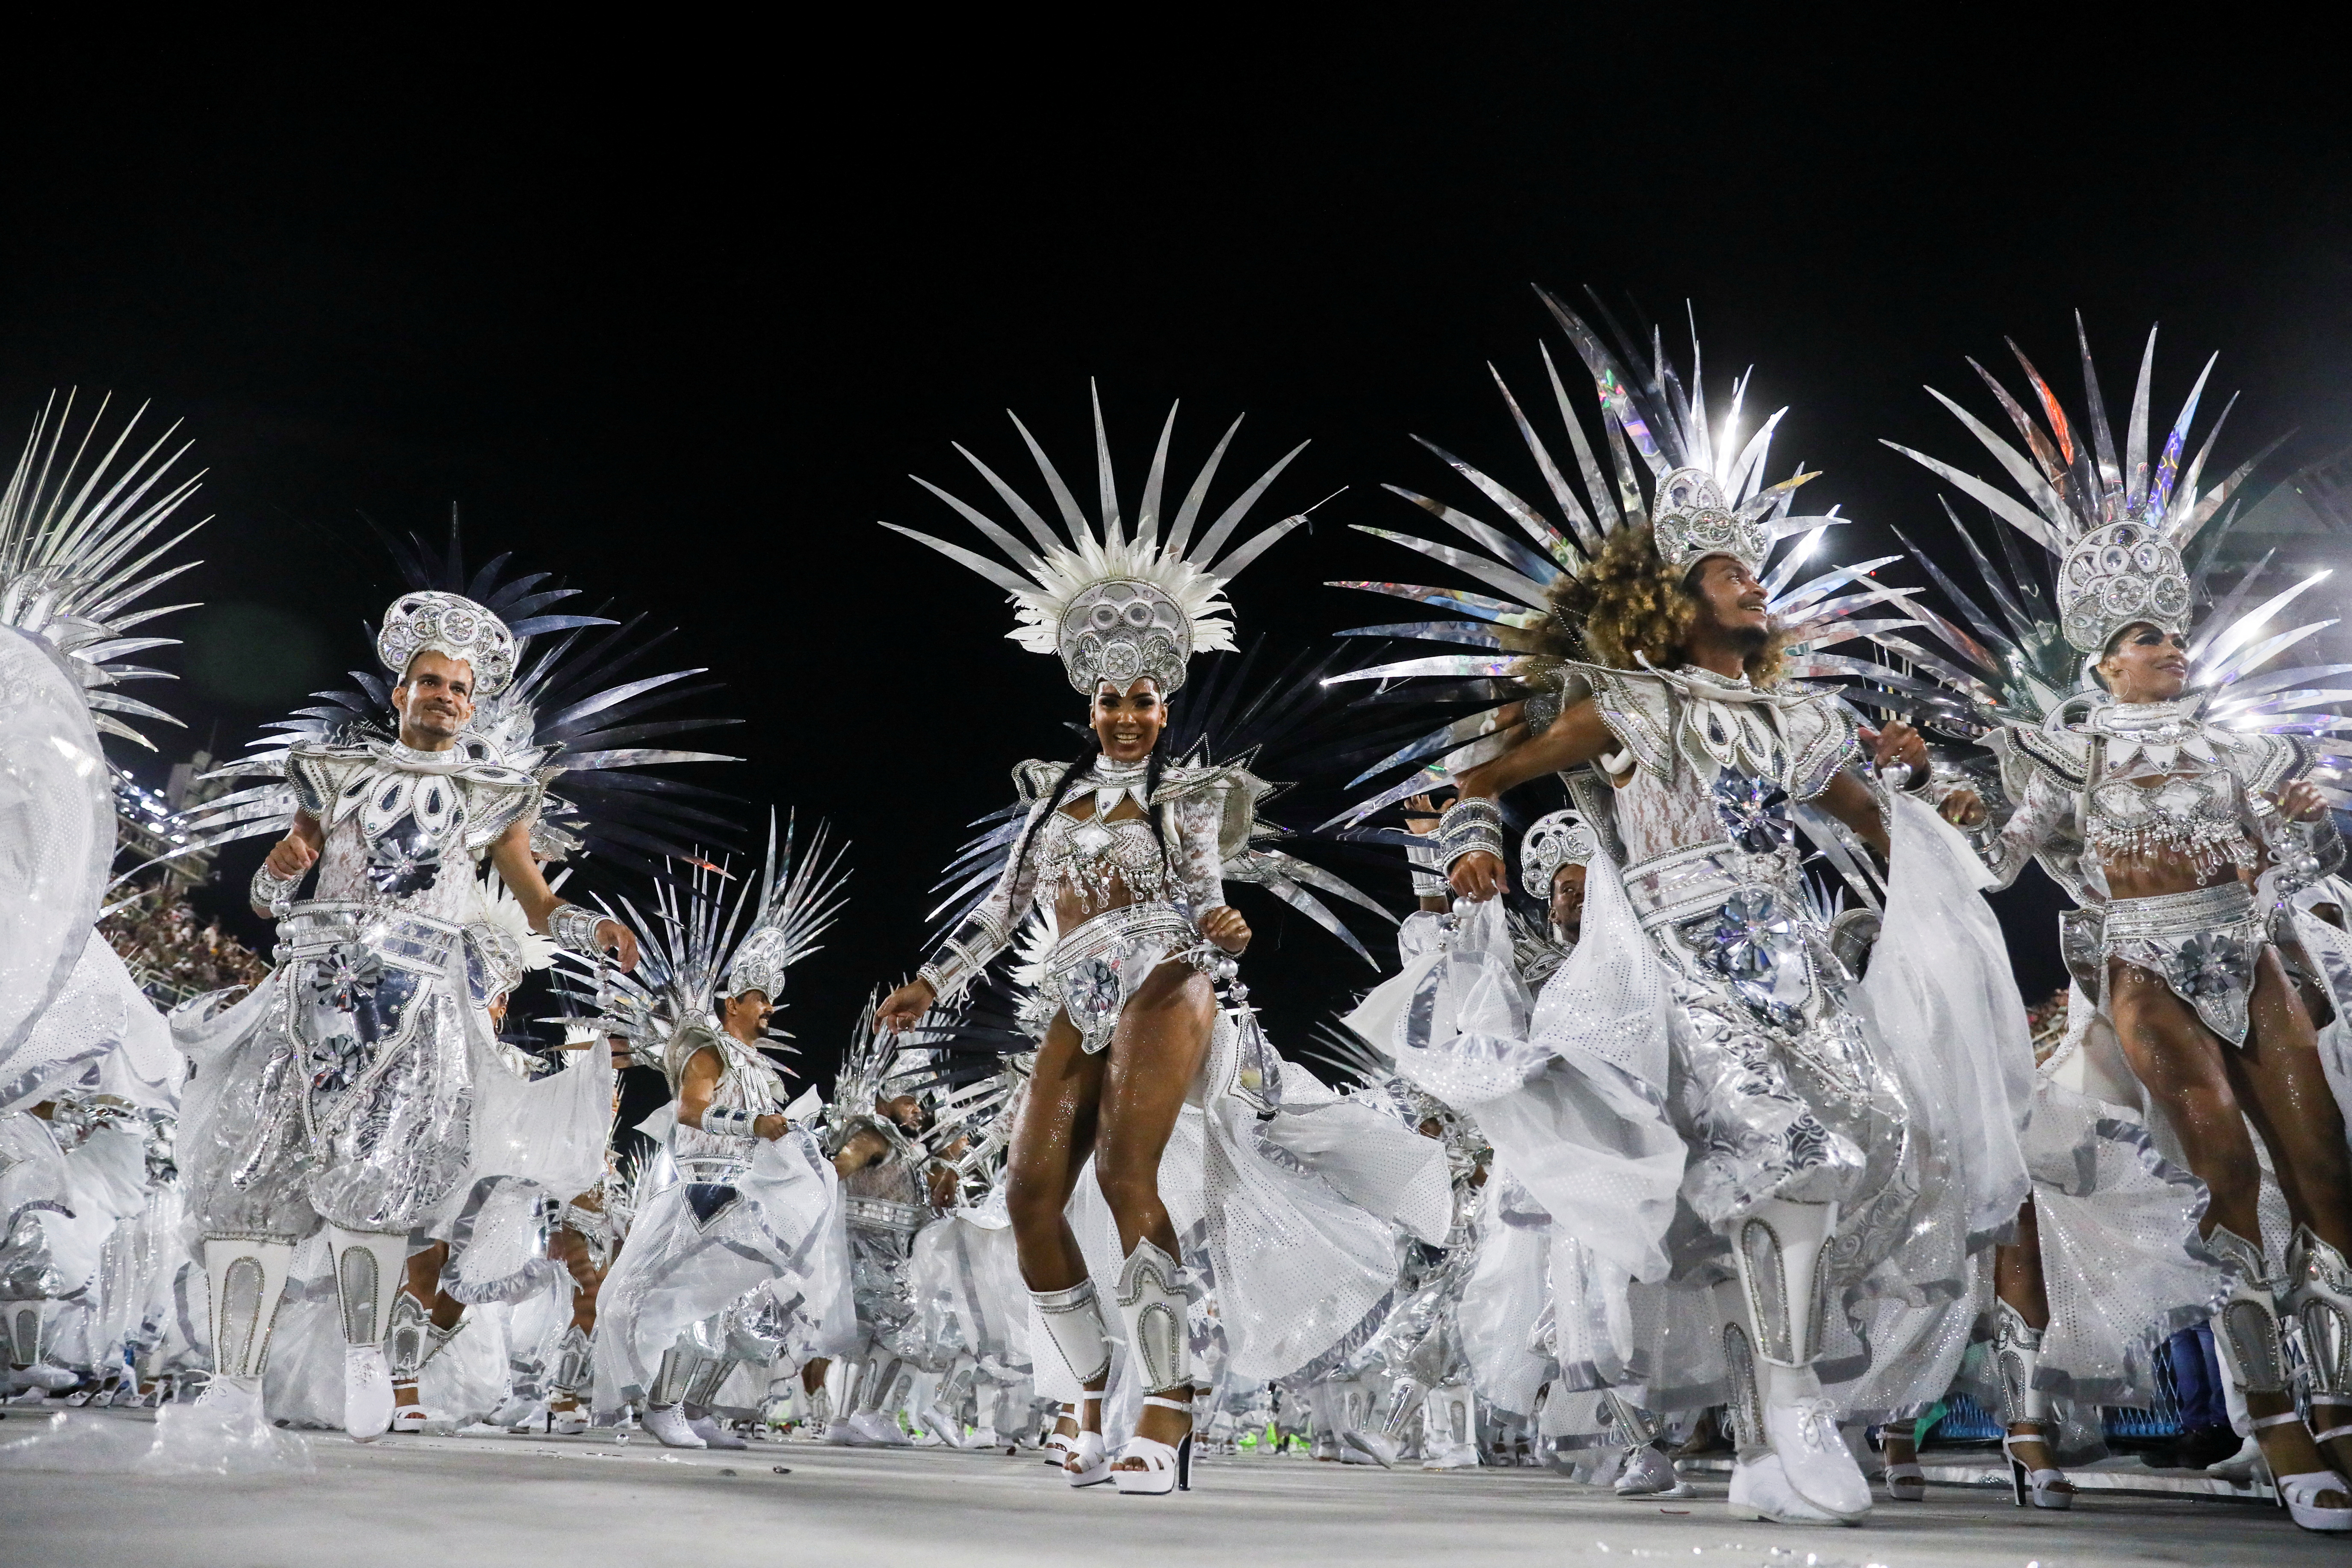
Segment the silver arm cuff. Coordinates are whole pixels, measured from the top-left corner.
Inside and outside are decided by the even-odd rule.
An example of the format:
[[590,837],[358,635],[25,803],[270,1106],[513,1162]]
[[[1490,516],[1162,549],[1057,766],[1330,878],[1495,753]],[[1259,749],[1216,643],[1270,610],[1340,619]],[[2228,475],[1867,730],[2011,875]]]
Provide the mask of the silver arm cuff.
[[998,932],[983,915],[975,914],[942,941],[939,951],[918,970],[918,977],[932,985],[937,1002],[948,1002],[970,986],[994,956],[1009,944],[1009,938]]
[[548,932],[560,947],[593,960],[601,956],[595,935],[597,927],[609,917],[575,904],[559,903],[548,918]]
[[1437,849],[1430,843],[1406,845],[1406,857],[1413,868],[1411,875],[1412,889],[1416,897],[1444,897],[1450,894],[1450,885],[1445,879]]
[[283,918],[290,911],[296,891],[306,873],[299,872],[290,878],[281,879],[274,876],[268,870],[266,862],[257,868],[249,885],[249,900],[254,908],[267,910],[273,918]]
[[1468,854],[1482,851],[1504,858],[1503,824],[1499,806],[1493,801],[1474,797],[1457,799],[1445,811],[1436,833],[1438,859],[1448,870]]
[[700,1130],[707,1134],[749,1141],[755,1139],[754,1125],[755,1118],[750,1111],[734,1108],[711,1106],[705,1108],[700,1118]]

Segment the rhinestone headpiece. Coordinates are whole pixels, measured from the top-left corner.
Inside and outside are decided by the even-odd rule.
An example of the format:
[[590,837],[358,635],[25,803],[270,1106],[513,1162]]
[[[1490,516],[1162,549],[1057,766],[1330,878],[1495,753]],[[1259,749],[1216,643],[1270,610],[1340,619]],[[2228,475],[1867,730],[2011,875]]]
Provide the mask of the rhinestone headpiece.
[[1753,575],[1760,575],[1777,534],[1772,521],[1763,514],[1744,518],[1727,504],[1721,486],[1709,473],[1696,468],[1676,468],[1658,479],[1652,510],[1655,548],[1668,568],[1689,569],[1708,555],[1720,553],[1734,557]]
[[2193,595],[2179,551],[2154,526],[2142,521],[2126,521],[2100,528],[2084,535],[2069,549],[2057,574],[2056,596],[2063,635],[2077,650],[2095,658],[2119,631],[2135,623],[2148,622],[2168,632],[2185,634],[2189,628]]
[[445,591],[419,591],[404,595],[388,609],[376,642],[379,660],[396,676],[404,676],[411,661],[420,652],[430,651],[467,661],[474,678],[476,700],[500,694],[514,679],[517,653],[515,637],[502,619],[476,602]]
[[1563,808],[1538,818],[1523,837],[1520,855],[1524,885],[1538,897],[1549,897],[1553,879],[1561,865],[1587,866],[1601,852],[1596,835],[1578,812]]

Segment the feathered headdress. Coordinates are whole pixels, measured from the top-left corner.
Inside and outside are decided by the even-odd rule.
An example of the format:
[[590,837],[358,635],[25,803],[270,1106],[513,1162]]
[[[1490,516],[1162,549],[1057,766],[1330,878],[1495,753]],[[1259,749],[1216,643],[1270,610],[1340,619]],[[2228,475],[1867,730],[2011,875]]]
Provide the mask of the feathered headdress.
[[2145,346],[2119,464],[2079,313],[2075,319],[2084,376],[2087,419],[2070,420],[2047,384],[2014,343],[2011,343],[2047,421],[2047,434],[1981,364],[1969,361],[2007,414],[2028,449],[2022,454],[1952,399],[1927,388],[1984,445],[2032,504],[2023,504],[1990,483],[1895,442],[1885,443],[1953,483],[2060,560],[2055,584],[2061,630],[2078,651],[2096,657],[2123,627],[2143,620],[2168,631],[2187,632],[2194,597],[2182,553],[2269,449],[2246,461],[2203,496],[2197,491],[2200,476],[2230,409],[2226,405],[2184,473],[2179,464],[2216,353],[2205,364],[2152,464],[2148,452],[2155,328]]
[[[756,904],[749,879],[740,883],[731,900],[726,895],[727,870],[698,861],[656,881],[649,909],[641,910],[625,897],[605,912],[627,922],[640,936],[640,963],[635,971],[623,975],[598,967],[600,1032],[620,1034],[652,1058],[685,1024],[710,1021],[719,999],[756,988],[781,1004],[785,969],[820,949],[817,940],[838,917],[845,903],[845,848],[833,849],[821,822],[803,853],[796,855],[796,826],[788,818],[781,837],[772,811],[768,851]],[[771,1026],[769,1039],[791,1055],[788,1032]]]
[[1192,537],[1214,474],[1241,420],[1229,428],[1188,490],[1162,537],[1160,511],[1175,408],[1171,405],[1145,483],[1131,535],[1123,521],[1097,395],[1093,400],[1100,515],[1089,522],[1061,476],[1016,415],[1012,416],[1054,500],[1068,538],[1060,537],[1039,512],[974,454],[956,446],[1025,529],[1034,550],[971,505],[918,476],[915,481],[968,520],[1018,568],[1018,573],[969,549],[886,521],[881,525],[919,541],[1007,591],[1015,605],[1019,624],[1009,636],[1030,652],[1059,654],[1073,688],[1090,696],[1106,679],[1122,689],[1141,676],[1154,677],[1164,694],[1181,687],[1192,654],[1234,647],[1223,584],[1305,518],[1293,515],[1223,551],[1258,499],[1307,444],[1294,447],[1233,501],[1196,540]]
[[[1907,538],[1902,542],[1968,624],[1964,626],[1915,602],[1909,611],[1942,645],[1935,650],[1883,639],[1906,660],[1914,678],[1890,681],[1887,705],[1952,733],[1976,737],[2004,724],[2061,723],[2071,704],[2092,696],[2084,668],[2122,627],[2141,621],[2187,632],[2198,586],[2181,555],[2209,526],[2225,532],[2235,517],[2231,499],[2273,443],[2200,495],[2197,484],[2222,421],[2217,420],[2184,471],[2179,464],[2213,362],[2209,359],[2160,449],[2148,456],[2154,331],[2145,348],[2120,464],[2078,317],[2088,419],[2072,419],[2023,353],[2011,345],[2046,423],[2041,425],[1980,365],[1969,361],[2026,442],[2022,454],[1949,398],[1928,388],[1992,453],[2032,505],[1939,460],[1887,442],[1983,504],[2008,527],[1994,530],[2004,572],[1946,504],[1946,513],[1971,560],[1988,608]],[[2209,611],[2189,643],[2191,690],[2205,694],[2205,717],[2233,729],[2306,734],[2331,768],[2348,761],[2334,749],[2343,665],[2269,668],[2283,653],[2336,622],[2331,616],[2277,629],[2281,613],[2329,574],[2321,570],[2257,601],[2253,593],[2269,562],[2265,556]],[[2048,583],[2013,542],[2020,534],[2054,558],[2054,580]],[[2323,780],[2321,792],[2340,806],[2352,797]]]
[[59,409],[54,393],[37,417],[0,503],[0,622],[38,639],[64,658],[79,681],[95,727],[153,751],[152,743],[125,721],[135,718],[179,723],[170,713],[113,689],[131,680],[172,679],[164,672],[125,662],[131,655],[177,643],[176,638],[127,635],[132,627],[190,605],[132,608],[157,587],[199,563],[186,562],[156,570],[157,561],[205,523],[203,519],[152,547],[147,543],[199,486],[203,471],[173,482],[166,478],[189,444],[164,451],[180,428],[177,421],[129,461],[119,463],[146,408],[143,405],[103,448],[94,453],[108,398],[68,450],[73,394]]
[[[1348,581],[1329,584],[1399,597],[1462,617],[1362,626],[1341,635],[1423,639],[1490,651],[1418,658],[1341,673],[1331,680],[1390,680],[1403,677],[1453,678],[1472,710],[1381,758],[1358,774],[1358,783],[1409,763],[1414,770],[1334,820],[1352,824],[1408,796],[1449,784],[1454,774],[1501,753],[1525,736],[1522,725],[1498,726],[1497,710],[1528,696],[1532,633],[1555,619],[1553,587],[1585,568],[1620,527],[1651,522],[1662,561],[1685,566],[1716,552],[1734,555],[1763,582],[1773,623],[1784,637],[1785,669],[1792,678],[1880,679],[1885,666],[1822,652],[1833,644],[1911,626],[1908,590],[1864,581],[1898,555],[1839,565],[1800,582],[1800,572],[1838,514],[1790,515],[1795,490],[1815,475],[1801,471],[1776,484],[1763,483],[1769,446],[1785,408],[1744,434],[1745,376],[1737,380],[1721,422],[1711,422],[1695,334],[1688,393],[1654,330],[1646,356],[1612,323],[1622,358],[1550,292],[1536,291],[1591,374],[1611,472],[1605,475],[1548,347],[1539,352],[1581,483],[1580,497],[1499,373],[1488,368],[1557,511],[1552,516],[1476,467],[1426,440],[1415,437],[1503,512],[1500,525],[1397,485],[1385,487],[1453,527],[1475,550],[1360,524],[1359,530],[1412,549],[1473,577],[1494,593],[1388,582]],[[1872,605],[1894,608],[1895,618],[1855,619]],[[1800,542],[1769,561],[1779,542],[1795,535]]]
[[[651,869],[665,858],[684,859],[736,826],[695,804],[730,798],[713,791],[636,771],[658,765],[740,760],[729,755],[643,744],[648,741],[739,721],[709,718],[648,718],[659,706],[715,689],[715,683],[688,684],[702,668],[639,675],[646,659],[673,635],[639,615],[621,621],[569,608],[582,590],[551,584],[547,572],[510,573],[508,552],[469,572],[454,515],[446,550],[386,536],[401,574],[412,586],[386,620],[386,637],[404,605],[456,599],[499,620],[512,638],[511,680],[492,691],[478,667],[476,713],[458,743],[471,756],[535,774],[548,790],[532,830],[533,853],[555,862],[581,854]],[[286,831],[297,805],[284,773],[289,747],[397,732],[390,690],[408,655],[395,661],[380,636],[377,647],[391,675],[350,670],[355,689],[313,693],[315,704],[267,725],[244,757],[208,776],[270,780],[192,807],[179,825],[195,849]],[[441,616],[433,629],[446,639],[450,629]],[[404,647],[418,629],[412,624],[398,641]]]

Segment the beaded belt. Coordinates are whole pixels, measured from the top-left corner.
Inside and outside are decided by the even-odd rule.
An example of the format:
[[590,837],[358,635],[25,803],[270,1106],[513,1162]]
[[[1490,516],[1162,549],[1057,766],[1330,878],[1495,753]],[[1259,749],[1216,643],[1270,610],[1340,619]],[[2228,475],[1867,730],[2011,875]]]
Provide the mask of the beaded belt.
[[346,901],[310,900],[299,904],[278,923],[278,963],[320,956],[334,949],[355,942],[393,967],[425,974],[444,974],[463,937],[463,926],[432,917]]
[[1048,982],[1085,962],[1144,937],[1164,935],[1172,939],[1171,947],[1191,946],[1194,937],[1192,924],[1169,903],[1154,900],[1128,905],[1092,916],[1058,940],[1045,966]]
[[2230,927],[2255,917],[2253,892],[2242,881],[2232,880],[2182,893],[2115,900],[2104,906],[2103,943],[2111,949],[2116,942],[2135,939],[2165,939]]
[[1755,855],[1744,853],[1727,842],[1690,846],[1634,864],[1622,873],[1624,886],[1644,931],[1653,931],[1721,910],[1738,889],[1760,884],[1785,889],[1793,879],[1788,858],[1779,854]]

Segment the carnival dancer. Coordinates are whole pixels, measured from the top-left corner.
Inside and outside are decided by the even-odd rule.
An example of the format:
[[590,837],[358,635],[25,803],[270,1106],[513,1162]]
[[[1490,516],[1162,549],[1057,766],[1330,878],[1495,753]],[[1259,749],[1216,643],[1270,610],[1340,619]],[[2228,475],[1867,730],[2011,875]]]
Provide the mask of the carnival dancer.
[[646,1430],[670,1447],[742,1447],[713,1414],[725,1384],[742,1363],[769,1363],[788,1338],[793,1317],[828,1310],[845,1267],[837,1179],[811,1131],[789,1122],[784,1073],[761,1050],[782,1040],[770,1030],[789,967],[808,955],[840,911],[845,871],[821,826],[797,861],[789,835],[780,840],[772,817],[767,861],[756,904],[747,879],[730,906],[713,873],[700,868],[661,887],[647,933],[646,974],[621,984],[608,999],[607,1027],[661,1062],[676,1100],[645,1129],[666,1143],[674,1175],[633,1216],[625,1247],[601,1287],[594,1350],[600,1409],[638,1400]]
[[[1056,934],[1041,987],[1055,1008],[1012,1145],[1007,1195],[1022,1265],[1043,1331],[1080,1398],[1080,1430],[1066,1468],[1075,1486],[1111,1480],[1125,1493],[1162,1494],[1189,1486],[1194,1385],[1187,1276],[1160,1167],[1188,1098],[1203,1107],[1202,1136],[1215,1146],[1201,1217],[1236,1363],[1284,1375],[1344,1336],[1394,1285],[1388,1226],[1295,1160],[1281,1168],[1248,1131],[1280,1090],[1278,1063],[1245,1007],[1220,1008],[1212,979],[1232,975],[1251,930],[1223,891],[1228,862],[1249,852],[1255,803],[1270,787],[1239,764],[1190,765],[1158,744],[1192,653],[1234,647],[1222,590],[1234,574],[1305,520],[1297,515],[1242,538],[1243,518],[1291,459],[1286,456],[1195,537],[1223,442],[1170,521],[1160,514],[1171,414],[1129,531],[1124,523],[1097,405],[1095,427],[1102,514],[1089,523],[1053,465],[1023,430],[1068,532],[1066,540],[984,465],[980,471],[1027,530],[1035,550],[965,504],[929,485],[1014,561],[1016,573],[956,545],[912,533],[1013,595],[1024,648],[1058,654],[1072,687],[1087,700],[1091,740],[1073,762],[1027,761],[1015,772],[1022,800],[996,839],[1012,849],[991,893],[878,1012],[886,1027],[903,1028],[966,989],[1036,909]],[[1115,1460],[1104,1454],[1101,1402],[1112,1359],[1096,1286],[1066,1212],[1089,1157],[1117,1235],[1117,1310],[1144,1398],[1135,1431]],[[1234,1221],[1259,1205],[1295,1215],[1281,1255]],[[1419,1152],[1399,1186],[1429,1169]]]
[[[209,997],[174,1016],[175,1035],[209,1082],[183,1126],[192,1215],[203,1236],[217,1364],[205,1398],[230,1418],[259,1415],[259,1383],[294,1244],[320,1221],[327,1225],[345,1344],[344,1427],[362,1441],[383,1432],[394,1410],[383,1343],[414,1227],[446,1199],[470,1163],[473,1036],[488,1026],[467,985],[465,929],[475,901],[473,862],[487,856],[537,930],[592,959],[613,952],[625,971],[636,963],[636,938],[619,922],[557,899],[531,857],[530,828],[543,788],[530,773],[475,757],[461,742],[478,700],[504,691],[516,676],[517,633],[484,605],[449,593],[409,593],[390,605],[376,642],[399,721],[398,739],[293,744],[284,766],[299,803],[291,827],[253,878],[254,909],[279,921],[278,966],[268,982],[232,1007]],[[294,896],[315,867],[319,887],[307,901]]]
[[[1777,414],[1743,443],[1735,407],[1719,428],[1661,354],[1635,379],[1580,318],[1541,295],[1594,378],[1616,475],[1607,483],[1562,393],[1564,422],[1587,483],[1580,501],[1522,415],[1510,408],[1574,539],[1497,482],[1444,453],[1539,549],[1444,505],[1403,492],[1510,564],[1418,540],[1388,536],[1475,573],[1511,599],[1409,585],[1353,583],[1477,617],[1366,630],[1469,643],[1501,651],[1377,666],[1353,679],[1423,674],[1518,678],[1525,699],[1452,723],[1392,760],[1443,755],[1353,815],[1449,781],[1460,791],[1437,836],[1455,891],[1471,903],[1446,952],[1375,993],[1356,1026],[1393,1049],[1402,1070],[1477,1117],[1506,1166],[1595,1254],[1619,1356],[1654,1342],[1676,1346],[1684,1364],[1623,1369],[1703,1402],[1706,1384],[1728,1391],[1741,1427],[1730,1498],[1735,1513],[1785,1521],[1860,1522],[1871,1500],[1816,1373],[1830,1305],[1915,1288],[1888,1260],[1927,1224],[1965,1228],[1967,1205],[1922,1206],[1922,1186],[1952,1179],[1907,1104],[1903,1070],[1852,1002],[1853,985],[1800,877],[1792,811],[1886,855],[1911,823],[1907,859],[1964,901],[1966,849],[1918,801],[1892,795],[1856,764],[1903,765],[1924,784],[1929,761],[1916,731],[1890,724],[1864,754],[1851,713],[1831,691],[1782,684],[1788,675],[1849,675],[1876,668],[1813,650],[1878,628],[1846,618],[1864,605],[1900,603],[1902,590],[1873,585],[1834,599],[1880,562],[1835,567],[1792,589],[1799,564],[1834,518],[1786,515],[1803,474],[1768,488],[1761,472]],[[1507,886],[1497,795],[1555,772],[1599,834],[1578,950],[1532,1002],[1514,974],[1496,896]],[[1719,1271],[1727,1250],[1742,1289],[1711,1368],[1704,1334],[1639,1335],[1626,1316],[1630,1284],[1677,1279],[1686,1298]],[[1988,918],[1954,946],[1948,978],[1959,996],[1997,990],[2009,973]],[[1990,1051],[2007,1023],[1971,1015],[1960,1050]],[[1798,531],[1809,542],[1767,574],[1775,540]],[[1974,1109],[2006,1121],[2006,1101]]]
[[[2087,419],[2072,418],[2021,353],[2044,426],[1983,373],[2029,449],[2023,454],[1939,394],[2026,495],[2024,501],[1935,458],[1898,447],[2055,557],[2055,627],[2029,616],[1988,563],[1979,569],[2012,622],[2007,637],[1948,581],[1943,585],[1987,639],[1936,626],[1959,660],[1931,659],[1926,707],[1991,733],[2011,812],[1986,847],[1987,862],[2005,883],[2036,859],[2080,906],[2062,919],[2061,944],[2084,997],[2095,1004],[2187,1165],[2208,1187],[2204,1241],[2232,1275],[2214,1335],[2289,1512],[2306,1530],[2352,1531],[2352,1156],[2309,1016],[2282,962],[2282,952],[2333,942],[2325,924],[2297,919],[2295,895],[2342,864],[2343,845],[2327,806],[2347,803],[2311,776],[2327,751],[2323,671],[2265,668],[2324,622],[2273,633],[2273,616],[2326,574],[2317,574],[2246,611],[2252,575],[2199,627],[2184,552],[2245,479],[2251,461],[2200,495],[2198,480],[2216,432],[2180,467],[2210,362],[2158,451],[2149,451],[2152,331],[2133,397],[2121,462],[2083,339]],[[2048,1455],[2045,1252],[2031,1230],[2003,1257],[1998,1352],[2010,1397],[2010,1453],[2037,1503],[2065,1485]],[[2292,1235],[2263,1237],[2257,1135],[2284,1197]],[[2297,1410],[2282,1319],[2299,1321],[2314,1433]]]
[[867,1447],[907,1447],[912,1442],[897,1419],[901,1409],[919,1410],[918,1385],[940,1370],[937,1350],[925,1341],[908,1273],[916,1237],[932,1219],[933,1156],[922,1142],[930,1116],[918,1095],[907,1092],[895,1066],[902,1046],[898,1036],[877,1027],[870,1004],[844,1057],[822,1139],[842,1185],[858,1348],[842,1374],[840,1404],[823,1430],[824,1442]]

